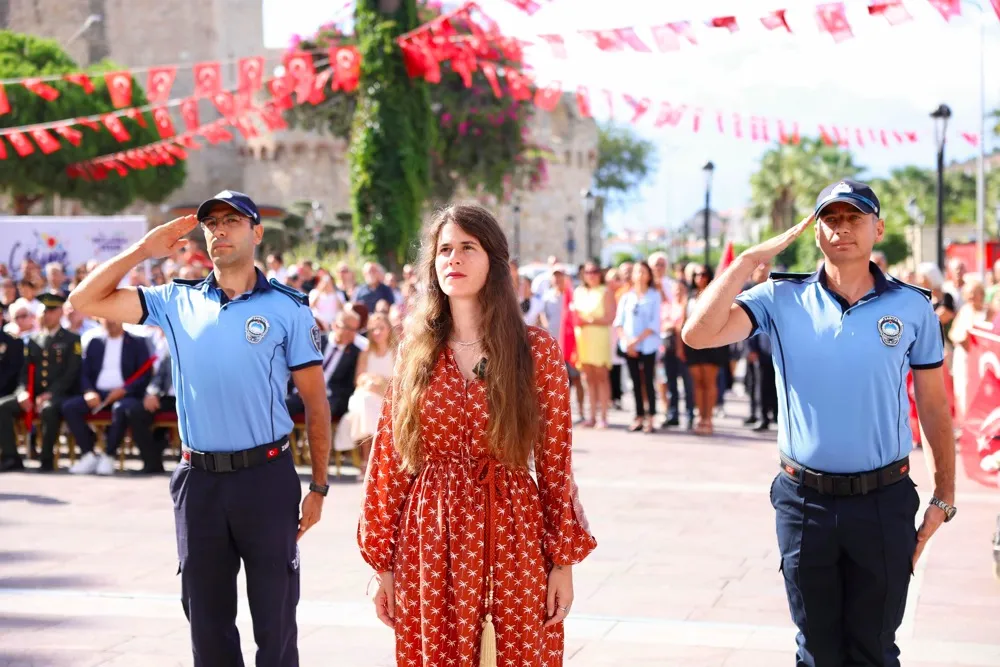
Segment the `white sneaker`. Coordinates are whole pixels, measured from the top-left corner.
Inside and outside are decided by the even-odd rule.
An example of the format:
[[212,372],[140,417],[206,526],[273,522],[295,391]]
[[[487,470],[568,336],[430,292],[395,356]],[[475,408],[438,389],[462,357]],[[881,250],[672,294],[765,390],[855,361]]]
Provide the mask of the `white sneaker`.
[[114,460],[107,455],[102,453],[99,458],[95,471],[97,475],[108,476],[113,475],[114,471]]
[[97,469],[99,462],[98,456],[92,451],[82,456],[79,460],[70,467],[69,472],[72,474],[93,474]]

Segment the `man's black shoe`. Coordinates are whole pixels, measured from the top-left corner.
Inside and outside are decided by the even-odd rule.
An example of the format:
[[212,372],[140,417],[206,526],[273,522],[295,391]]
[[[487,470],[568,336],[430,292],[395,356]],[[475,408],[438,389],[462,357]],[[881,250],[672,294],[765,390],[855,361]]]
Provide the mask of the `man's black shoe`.
[[53,459],[44,459],[40,461],[39,472],[55,472],[55,467]]
[[755,416],[751,416],[744,420],[744,425],[749,426],[757,423],[758,421],[757,417]]
[[675,427],[680,425],[679,418],[675,417],[671,417],[664,421],[661,426],[662,428]]
[[0,472],[7,472],[20,471],[24,470],[24,466],[20,456],[7,459],[0,460]]
[[762,421],[759,425],[754,428],[753,431],[758,432],[768,431],[770,423],[769,421]]

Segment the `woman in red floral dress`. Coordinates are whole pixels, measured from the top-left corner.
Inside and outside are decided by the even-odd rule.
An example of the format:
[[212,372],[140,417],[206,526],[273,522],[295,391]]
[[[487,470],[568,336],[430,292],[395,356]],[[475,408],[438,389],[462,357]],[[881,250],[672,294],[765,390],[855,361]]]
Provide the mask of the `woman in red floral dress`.
[[358,538],[363,558],[375,569],[380,588],[373,598],[379,618],[395,630],[397,663],[400,667],[486,665],[505,667],[552,667],[563,664],[563,623],[573,600],[572,567],[595,549],[571,473],[571,420],[567,376],[559,344],[544,330],[524,325],[508,269],[508,249],[505,236],[492,214],[477,206],[454,206],[439,212],[427,231],[419,273],[426,289],[408,321],[394,379],[383,405],[367,475]]

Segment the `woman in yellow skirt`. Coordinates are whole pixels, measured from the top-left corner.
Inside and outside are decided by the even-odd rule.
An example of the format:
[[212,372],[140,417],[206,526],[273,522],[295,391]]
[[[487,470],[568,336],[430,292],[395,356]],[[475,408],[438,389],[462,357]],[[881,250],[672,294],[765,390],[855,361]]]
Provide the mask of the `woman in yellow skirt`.
[[573,315],[577,349],[577,365],[585,377],[591,408],[591,418],[583,420],[585,427],[607,428],[607,416],[610,400],[611,335],[610,326],[616,314],[614,295],[605,287],[602,269],[594,262],[588,262],[584,264],[582,284],[574,290],[571,308]]

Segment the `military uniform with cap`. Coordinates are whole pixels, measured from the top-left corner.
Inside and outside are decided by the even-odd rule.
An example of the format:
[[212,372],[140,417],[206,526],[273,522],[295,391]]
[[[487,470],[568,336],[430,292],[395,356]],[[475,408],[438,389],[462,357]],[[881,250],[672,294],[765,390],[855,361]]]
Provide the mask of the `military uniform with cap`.
[[[18,388],[13,395],[0,399],[0,445],[5,453],[4,458],[8,458],[12,449],[16,457],[16,444],[14,440],[14,420],[23,414],[17,398],[23,391],[29,391],[34,399],[48,393],[51,397],[34,417],[41,425],[41,471],[54,470],[54,448],[57,441],[62,420],[60,408],[63,399],[77,392],[81,362],[81,346],[80,337],[60,326],[54,332],[40,331],[28,336],[24,346],[24,361]],[[61,294],[43,293],[37,298],[46,309],[61,308],[66,299]],[[28,387],[29,371],[33,367],[33,387]]]
[[[195,667],[244,664],[236,624],[237,595],[236,578],[244,562],[259,667],[290,667],[298,665],[296,613],[300,583],[297,537],[302,486],[290,456],[288,436],[293,426],[284,401],[291,372],[322,362],[319,350],[320,332],[304,295],[277,282],[268,280],[258,269],[252,290],[230,299],[217,283],[214,272],[202,280],[176,280],[163,286],[138,288],[143,315],[139,323],[160,326],[170,349],[171,369],[183,456],[169,483],[174,506],[183,609],[190,622]],[[196,216],[211,234],[247,222],[229,216],[248,218],[250,226],[261,224],[257,207],[247,195],[227,189],[201,205]],[[225,204],[233,211],[211,213],[218,204]]]
[[[940,326],[926,292],[885,275],[874,263],[868,264],[875,287],[853,304],[830,288],[825,265],[813,274],[772,273],[770,279],[736,296],[736,302],[750,318],[753,333],[763,332],[770,338],[777,381],[780,469],[770,489],[790,613],[799,630],[797,665],[805,667],[899,666],[895,633],[902,620],[917,539],[915,517],[921,501],[909,474],[911,442],[906,379],[911,369],[933,369],[942,366],[944,349]],[[824,208],[836,202],[847,203],[864,214],[880,215],[879,199],[866,184],[847,178],[824,189],[816,203],[817,226]],[[956,512],[936,499],[949,518]]]

